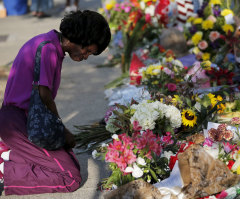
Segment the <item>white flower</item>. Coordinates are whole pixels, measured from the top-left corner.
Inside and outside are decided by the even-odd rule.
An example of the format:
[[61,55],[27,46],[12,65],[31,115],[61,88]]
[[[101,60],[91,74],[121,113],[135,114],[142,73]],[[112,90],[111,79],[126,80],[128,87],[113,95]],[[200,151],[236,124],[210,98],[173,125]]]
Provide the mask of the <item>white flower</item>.
[[101,147],[107,147],[109,145],[105,143],[103,143],[102,142]]
[[136,161],[137,163],[143,166],[147,165],[146,164],[145,160],[143,158],[139,157],[138,157]]
[[140,4],[141,9],[144,10],[145,9],[145,5],[144,1],[141,1]]
[[119,187],[117,185],[113,184],[112,187],[113,190],[117,189]]
[[177,60],[173,60],[173,64],[174,64],[179,67],[182,68],[184,67],[181,61]]
[[118,140],[118,135],[117,134],[113,134],[112,137],[113,139]]
[[136,178],[140,178],[143,174],[143,171],[134,163],[133,165],[133,169],[132,176]]
[[125,167],[127,168],[123,171],[126,173],[132,173],[133,172],[133,168],[131,167]]
[[94,159],[98,158],[97,157],[97,153],[98,153],[95,149],[92,153],[93,160]]
[[161,156],[164,157],[165,157],[169,160],[171,156],[175,156],[174,155],[172,151],[164,151],[163,155]]
[[181,113],[175,106],[169,105],[165,111],[165,112],[166,119],[167,117],[170,121],[171,125],[173,128],[177,128],[181,126],[182,122]]
[[150,14],[150,16],[154,16],[155,12],[155,6],[153,5],[151,5],[145,9],[145,14]]

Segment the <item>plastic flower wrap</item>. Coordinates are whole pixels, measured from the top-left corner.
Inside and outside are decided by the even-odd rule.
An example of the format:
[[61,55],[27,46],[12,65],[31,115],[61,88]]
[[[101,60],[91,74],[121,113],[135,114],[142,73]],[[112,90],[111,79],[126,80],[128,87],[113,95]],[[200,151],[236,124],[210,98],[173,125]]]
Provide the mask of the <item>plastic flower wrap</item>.
[[200,10],[198,10],[198,16],[189,18],[185,26],[185,30],[184,31],[190,51],[196,54],[197,59],[202,60],[210,60],[214,62],[216,54],[220,51],[218,50],[223,47],[229,43],[229,39],[234,35],[235,27],[235,23],[233,19],[234,14],[232,10],[225,8],[221,1],[205,1],[202,6]]

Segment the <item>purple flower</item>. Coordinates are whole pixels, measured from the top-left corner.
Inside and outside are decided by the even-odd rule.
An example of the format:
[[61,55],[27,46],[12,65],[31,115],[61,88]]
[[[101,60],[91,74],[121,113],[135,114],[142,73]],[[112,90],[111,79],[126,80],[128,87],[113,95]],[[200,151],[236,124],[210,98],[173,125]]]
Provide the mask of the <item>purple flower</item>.
[[215,17],[216,17],[220,16],[221,10],[219,5],[214,5],[213,9],[213,13]]
[[193,34],[197,32],[197,27],[194,25],[193,24],[189,30],[190,33]]
[[235,145],[232,145],[228,142],[224,143],[223,141],[224,149],[224,151],[227,153],[231,152],[235,147]]

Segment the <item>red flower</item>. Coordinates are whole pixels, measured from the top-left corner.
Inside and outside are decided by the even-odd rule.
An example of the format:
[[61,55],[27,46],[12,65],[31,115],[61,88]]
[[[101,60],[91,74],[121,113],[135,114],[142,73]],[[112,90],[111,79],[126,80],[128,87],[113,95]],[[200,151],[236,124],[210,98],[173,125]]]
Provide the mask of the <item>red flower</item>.
[[235,162],[234,160],[229,160],[229,162],[227,166],[229,169],[230,171],[232,167]]

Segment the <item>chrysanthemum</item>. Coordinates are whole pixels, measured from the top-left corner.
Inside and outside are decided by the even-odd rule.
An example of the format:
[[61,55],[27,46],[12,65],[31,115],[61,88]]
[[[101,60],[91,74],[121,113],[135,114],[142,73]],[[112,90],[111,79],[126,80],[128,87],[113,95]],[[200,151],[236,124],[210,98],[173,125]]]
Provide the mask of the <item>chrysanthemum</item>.
[[190,109],[184,109],[182,112],[182,122],[184,126],[186,126],[193,127],[197,122],[197,117],[194,111]]
[[197,18],[193,20],[193,24],[201,24],[203,21],[203,19],[201,18]]
[[222,26],[223,31],[227,34],[228,34],[229,30],[231,32],[235,31],[234,30],[233,26],[229,24],[226,24]]
[[214,24],[213,21],[209,20],[205,20],[204,22],[203,20],[202,27],[205,31],[206,30],[212,29]]
[[194,34],[192,38],[192,41],[195,46],[199,44],[198,43],[202,40],[202,38],[203,33],[202,32],[198,32]]
[[209,60],[210,60],[210,53],[203,53],[202,58],[204,61]]

